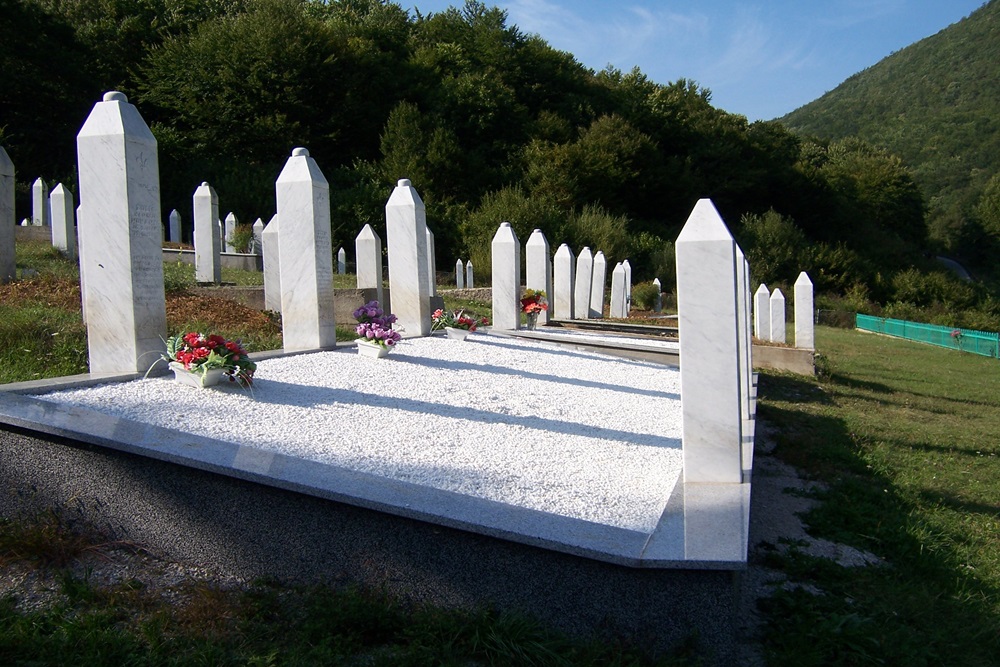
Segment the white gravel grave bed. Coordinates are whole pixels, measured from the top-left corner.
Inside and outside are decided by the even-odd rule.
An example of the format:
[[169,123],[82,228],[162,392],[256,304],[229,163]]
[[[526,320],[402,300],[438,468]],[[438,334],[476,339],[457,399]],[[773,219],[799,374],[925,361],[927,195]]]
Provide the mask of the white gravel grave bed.
[[682,468],[679,371],[657,364],[619,359],[530,341],[477,334],[464,341],[435,337],[403,340],[387,359],[362,358],[353,348],[260,361],[252,391],[230,384],[206,390],[181,385],[165,377],[45,394],[37,398],[93,409],[107,414],[422,485],[647,533],[653,531]]

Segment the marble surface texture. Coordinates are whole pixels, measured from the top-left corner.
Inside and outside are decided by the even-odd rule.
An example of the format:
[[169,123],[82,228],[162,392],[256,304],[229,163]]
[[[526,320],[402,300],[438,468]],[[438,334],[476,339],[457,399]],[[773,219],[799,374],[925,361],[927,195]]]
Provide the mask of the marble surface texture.
[[610,318],[626,318],[628,314],[627,304],[626,273],[623,263],[617,263],[612,272],[612,282],[610,304]]
[[257,218],[252,226],[253,238],[251,252],[258,255],[262,255],[262,246],[263,248],[262,236],[265,225],[261,218]]
[[785,299],[781,290],[776,288],[771,294],[769,300],[770,332],[769,340],[778,343],[785,343],[786,339],[786,326]]
[[468,260],[466,264],[466,289],[474,289],[474,267],[472,261]]
[[592,250],[588,247],[584,247],[577,256],[574,280],[574,314],[577,319],[589,319],[591,308],[590,301],[593,285],[592,285],[594,265]]
[[382,240],[370,225],[366,224],[356,238],[355,242],[356,258],[356,284],[358,289],[374,288],[377,294],[376,298],[380,304],[384,306],[383,279],[383,269]]
[[550,318],[555,319],[574,319],[575,314],[574,303],[574,286],[575,258],[573,253],[567,244],[563,243],[557,248],[553,261],[553,279],[552,292],[549,299],[550,307]]
[[738,312],[737,331],[739,349],[741,350],[741,362],[739,367],[741,400],[741,415],[744,420],[752,419],[751,408],[752,360],[752,317],[750,305],[751,298],[749,288],[750,271],[748,262],[741,249],[737,244],[736,249],[736,256]]
[[158,357],[164,347],[166,321],[162,253],[158,161],[156,140],[138,111],[122,93],[109,92],[95,105],[78,134],[77,141],[81,215],[79,221],[81,283],[84,291],[90,370],[97,373],[145,371]]
[[625,273],[626,303],[626,307],[627,313],[631,308],[632,278],[632,269],[628,259],[624,259],[622,263]]
[[754,335],[758,340],[765,341],[770,340],[771,329],[770,320],[770,291],[766,285],[762,283],[755,292],[753,298],[753,325]]
[[427,276],[428,290],[428,294],[432,297],[437,296],[436,285],[436,259],[435,240],[433,232],[428,227],[426,233],[426,237],[428,264]]
[[221,248],[217,225],[219,207],[217,193],[207,182],[203,182],[195,191],[193,196],[194,242],[195,252],[196,282],[221,284]]
[[517,330],[520,326],[521,252],[520,243],[513,228],[509,222],[502,222],[494,235],[491,246],[492,256],[492,298],[493,314],[492,327],[497,330]]
[[276,312],[281,312],[281,287],[279,241],[279,227],[277,214],[275,214],[264,228],[261,236],[262,240],[262,252],[265,301],[265,309]]
[[15,246],[15,174],[15,166],[4,148],[0,145],[0,284],[14,280],[16,273]]
[[696,205],[676,241],[678,310],[683,420],[684,478],[687,483],[717,483],[738,484],[743,481],[742,411],[740,377],[741,352],[737,330],[739,303],[736,267],[738,246],[711,201],[703,198]]
[[603,318],[603,314],[605,301],[605,290],[607,275],[607,261],[603,251],[599,251],[594,255],[590,297],[589,302],[590,308],[589,317],[593,319],[598,319]]
[[224,243],[225,251],[231,253],[236,252],[236,249],[232,242],[233,236],[235,232],[238,222],[237,218],[233,212],[229,212],[226,217],[224,223]]
[[465,267],[463,260],[459,259],[456,260],[455,271],[455,275],[456,289],[464,289]]
[[40,176],[33,182],[31,190],[32,194],[32,225],[37,226],[48,226],[50,223],[49,194],[49,190],[48,186]]
[[283,345],[285,350],[301,350],[334,347],[336,343],[334,305],[332,241],[329,184],[318,165],[305,148],[294,148],[276,182],[277,214],[280,218],[279,251]]
[[337,269],[338,275],[345,275],[347,272],[347,259],[346,250],[342,247],[338,249],[337,258]]
[[801,272],[794,285],[794,309],[795,347],[805,349],[815,349],[814,319],[814,297],[813,284],[806,272]]
[[173,209],[168,216],[168,239],[166,240],[176,243],[182,243],[181,222],[181,217],[179,212],[175,209]]
[[400,179],[386,204],[386,224],[389,280],[392,299],[392,309],[397,318],[396,328],[406,337],[429,335],[431,328],[430,296],[427,278],[429,264],[425,207],[417,191],[408,179]]
[[[544,291],[547,299],[552,300],[552,263],[549,244],[543,232],[539,229],[535,229],[529,237],[525,245],[525,287]],[[547,323],[551,312],[547,310],[539,313],[538,324],[543,325]]]
[[50,206],[52,217],[52,225],[51,230],[53,247],[57,248],[63,255],[69,258],[76,258],[77,252],[75,218],[75,207],[72,193],[70,192],[60,183],[50,192]]

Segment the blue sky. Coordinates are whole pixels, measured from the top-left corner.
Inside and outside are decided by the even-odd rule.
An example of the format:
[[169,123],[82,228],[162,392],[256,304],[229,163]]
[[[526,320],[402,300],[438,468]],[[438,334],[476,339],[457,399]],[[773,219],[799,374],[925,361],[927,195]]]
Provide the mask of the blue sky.
[[[760,121],[779,117],[821,96],[853,74],[877,63],[882,58],[953,24],[983,5],[985,0],[782,0],[762,1],[704,0],[627,0],[614,2],[590,0],[485,0],[508,11],[508,25],[517,25],[522,32],[539,35],[555,48],[572,53],[583,65],[599,71],[609,64],[626,71],[637,65],[650,79],[664,84],[685,77],[712,91],[713,106]],[[461,0],[413,0],[400,3],[425,15],[463,4]]]

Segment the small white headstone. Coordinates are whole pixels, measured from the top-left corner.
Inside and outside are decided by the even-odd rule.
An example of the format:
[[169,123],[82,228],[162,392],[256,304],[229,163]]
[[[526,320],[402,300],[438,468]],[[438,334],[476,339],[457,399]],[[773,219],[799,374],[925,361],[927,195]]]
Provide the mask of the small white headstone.
[[32,225],[37,226],[47,226],[50,224],[49,191],[47,184],[40,176],[32,185]]
[[[547,299],[552,299],[552,263],[549,244],[543,232],[539,229],[535,229],[527,240],[525,248],[525,263],[526,269],[525,286],[531,289],[544,291]],[[549,321],[549,310],[539,311],[537,323],[542,326]]]
[[30,226],[30,222],[28,218],[23,218],[20,224],[23,227]]
[[815,349],[814,300],[813,285],[806,272],[801,272],[794,285],[795,347],[805,349]]
[[654,277],[653,284],[656,289],[656,292],[654,306],[654,312],[658,313],[662,311],[662,288],[660,280]]
[[603,318],[604,305],[605,301],[605,291],[607,272],[607,261],[603,251],[598,251],[594,256],[592,281],[590,299],[590,318],[598,319]]
[[287,160],[276,182],[277,214],[280,220],[279,251],[283,350],[299,350],[336,347],[334,304],[332,242],[329,183],[306,148],[297,147]]
[[262,246],[263,248],[262,236],[265,225],[261,218],[257,218],[252,227],[253,237],[252,246],[250,249],[250,253],[258,255],[262,255]]
[[632,280],[632,268],[627,258],[622,263],[625,273],[626,313],[630,312],[631,306]]
[[386,204],[386,224],[389,273],[392,309],[397,318],[397,328],[402,330],[404,336],[427,336],[431,329],[430,293],[428,283],[429,263],[425,205],[409,179],[400,179]]
[[460,258],[456,260],[455,270],[456,288],[459,289],[464,289],[464,272],[465,266],[463,261]]
[[76,258],[77,252],[75,217],[75,208],[72,194],[60,183],[52,191],[50,195],[50,208],[52,215],[51,223],[52,245],[68,258]]
[[234,244],[234,239],[238,222],[234,212],[229,212],[225,220],[225,244],[226,252],[231,253],[237,252],[237,249]]
[[556,251],[553,262],[553,287],[550,299],[551,319],[560,319],[565,320],[574,319],[575,315],[574,302],[574,286],[575,259],[573,253],[567,244],[562,243]]
[[590,248],[585,246],[577,255],[574,280],[574,314],[577,319],[589,319],[591,310],[590,301],[593,285],[593,256]]
[[619,319],[628,318],[627,293],[627,274],[623,263],[617,263],[612,273],[612,282],[610,308],[610,317]]
[[769,301],[770,327],[770,341],[778,343],[785,343],[786,339],[786,328],[785,299],[780,289],[775,289],[771,295]]
[[263,269],[265,304],[265,310],[281,312],[281,283],[278,215],[276,213],[264,228],[261,235],[261,250],[263,265]]
[[0,146],[0,284],[12,281],[16,276],[15,239],[14,227],[15,223],[15,169],[12,161],[4,148]]
[[385,308],[383,285],[383,269],[382,240],[367,223],[356,238],[355,246],[356,252],[356,280],[358,289],[369,289],[374,288],[376,292],[376,300]]
[[758,340],[765,341],[769,341],[771,333],[770,312],[770,292],[766,285],[762,283],[754,294],[753,301],[754,335]]
[[221,251],[218,216],[218,197],[215,190],[207,182],[203,182],[195,191],[193,197],[193,205],[195,264],[196,282],[221,284]]
[[472,261],[468,259],[466,266],[466,289],[474,289],[474,269]]
[[169,236],[168,240],[175,243],[182,243],[181,222],[181,217],[179,213],[176,209],[173,209],[168,218]]
[[520,326],[521,252],[519,240],[509,222],[502,222],[494,236],[491,244],[492,258],[492,284],[493,328],[499,330],[517,330]]
[[347,261],[345,248],[341,247],[338,251],[337,257],[338,275],[345,275],[347,272]]

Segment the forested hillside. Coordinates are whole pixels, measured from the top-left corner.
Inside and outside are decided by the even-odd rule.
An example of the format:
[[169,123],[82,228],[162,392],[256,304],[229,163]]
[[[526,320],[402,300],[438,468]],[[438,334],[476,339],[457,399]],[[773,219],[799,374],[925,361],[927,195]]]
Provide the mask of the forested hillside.
[[856,302],[901,302],[901,307],[932,306],[943,316],[971,326],[1000,318],[1000,309],[982,287],[963,285],[931,269],[924,214],[927,202],[902,160],[868,141],[852,138],[831,142],[803,139],[776,122],[754,122],[711,106],[711,93],[692,81],[652,82],[640,71],[589,71],[568,54],[508,23],[505,12],[473,1],[439,14],[419,15],[384,0],[0,0],[0,73],[0,141],[18,168],[20,212],[27,209],[27,185],[37,176],[74,185],[75,134],[94,102],[107,90],[120,89],[136,104],[159,141],[164,213],[175,207],[188,217],[193,189],[206,180],[219,192],[221,211],[234,211],[243,223],[274,213],[274,180],[293,146],[307,146],[331,183],[335,243],[349,246],[365,222],[384,233],[383,205],[397,178],[410,178],[425,200],[440,267],[469,256],[483,271],[489,267],[488,243],[500,220],[510,220],[522,239],[541,227],[551,241],[603,250],[612,262],[629,257],[638,278],[672,282],[672,242],[697,199],[711,196],[750,257],[755,280],[787,285],[807,269],[821,292],[849,293]]
[[797,132],[833,141],[854,135],[896,153],[910,166],[928,201],[928,224],[930,239],[936,250],[959,257],[982,272],[993,272],[1000,243],[1000,144],[1000,2],[993,0],[965,19],[932,36],[902,50],[850,78],[828,94],[786,116],[782,121]]

